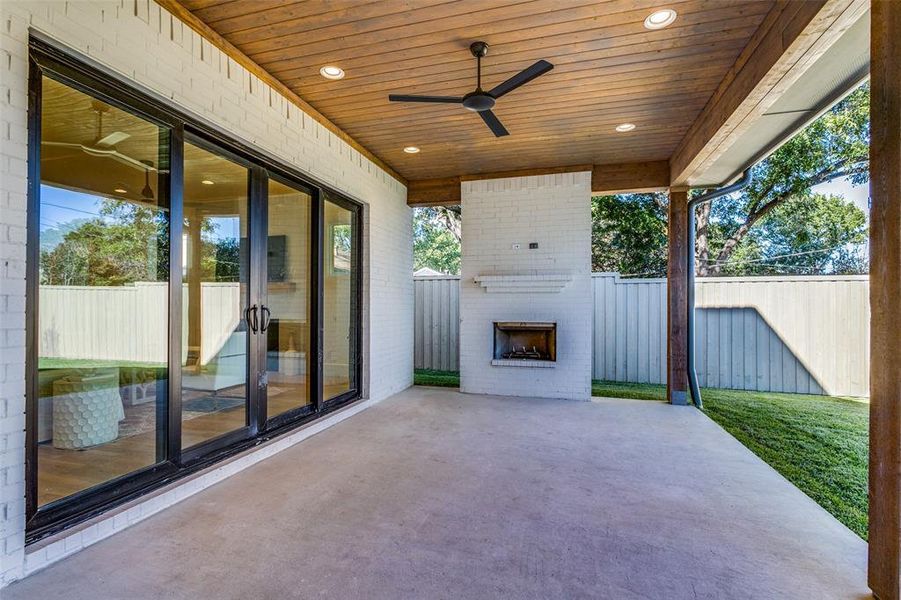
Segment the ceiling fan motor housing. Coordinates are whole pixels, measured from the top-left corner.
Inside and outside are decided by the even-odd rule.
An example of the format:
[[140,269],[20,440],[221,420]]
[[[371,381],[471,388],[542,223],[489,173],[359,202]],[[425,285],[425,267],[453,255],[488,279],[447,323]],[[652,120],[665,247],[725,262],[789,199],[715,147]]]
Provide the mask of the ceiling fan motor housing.
[[475,41],[470,46],[470,51],[476,58],[480,58],[486,56],[488,51],[488,44],[482,41]]
[[462,104],[467,109],[476,112],[480,112],[492,109],[497,101],[494,98],[480,89],[479,89],[464,96]]

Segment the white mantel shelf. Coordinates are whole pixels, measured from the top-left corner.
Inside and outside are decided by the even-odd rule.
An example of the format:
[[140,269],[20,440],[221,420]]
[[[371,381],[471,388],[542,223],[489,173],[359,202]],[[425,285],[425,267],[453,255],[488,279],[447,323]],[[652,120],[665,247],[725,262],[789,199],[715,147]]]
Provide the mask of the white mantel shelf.
[[560,293],[574,277],[569,273],[522,273],[520,274],[482,274],[473,278],[474,282],[478,284],[488,293]]

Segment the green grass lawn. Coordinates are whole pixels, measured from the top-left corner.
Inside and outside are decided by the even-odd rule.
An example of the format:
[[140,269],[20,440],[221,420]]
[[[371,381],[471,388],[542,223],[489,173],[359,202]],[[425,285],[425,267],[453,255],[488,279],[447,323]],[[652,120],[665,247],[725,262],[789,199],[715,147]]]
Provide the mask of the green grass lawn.
[[416,369],[414,372],[414,385],[421,385],[447,387],[451,387],[455,388],[459,387],[460,381],[459,371],[442,371],[422,369]]
[[[707,415],[851,529],[866,540],[867,534],[868,404],[857,399],[796,394],[715,389],[703,389],[704,410]],[[593,381],[592,395],[647,400],[665,400],[665,385],[656,385]],[[440,385],[455,387],[459,381],[459,373],[427,371],[417,371],[414,380],[417,385]]]

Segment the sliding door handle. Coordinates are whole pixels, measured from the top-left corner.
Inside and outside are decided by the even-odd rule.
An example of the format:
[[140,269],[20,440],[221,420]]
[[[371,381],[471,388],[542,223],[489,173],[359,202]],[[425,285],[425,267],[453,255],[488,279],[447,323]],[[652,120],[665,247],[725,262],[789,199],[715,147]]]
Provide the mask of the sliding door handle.
[[253,305],[245,310],[245,320],[249,329],[254,333],[257,333],[258,328],[257,305]]
[[265,305],[261,305],[260,309],[261,319],[261,324],[260,331],[265,332],[270,324],[270,320],[271,314],[269,309]]

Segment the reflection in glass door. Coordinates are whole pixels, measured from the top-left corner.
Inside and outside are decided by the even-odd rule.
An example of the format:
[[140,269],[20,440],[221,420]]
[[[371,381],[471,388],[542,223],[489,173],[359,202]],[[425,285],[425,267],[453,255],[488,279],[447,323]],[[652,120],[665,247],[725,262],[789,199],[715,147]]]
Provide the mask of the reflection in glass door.
[[36,489],[29,490],[37,508],[162,462],[166,457],[167,337],[169,278],[169,202],[168,195],[169,131],[158,125],[45,76],[41,78],[41,89],[39,255],[36,286],[38,325],[35,332],[36,362],[35,394],[29,399],[37,413],[33,435]]
[[182,371],[182,448],[188,448],[247,426],[249,333],[245,318],[260,319],[255,309],[249,310],[249,287],[248,202],[250,169],[188,142],[184,146],[184,211]]
[[356,388],[356,370],[357,292],[356,227],[355,212],[332,201],[324,201],[324,264],[322,297],[323,311],[323,362],[322,366],[323,400],[332,399]]
[[266,335],[267,415],[270,419],[286,412],[313,405],[309,387],[310,363],[310,243],[312,198],[308,192],[270,179],[268,183],[268,216],[266,301],[261,315],[263,331]]

